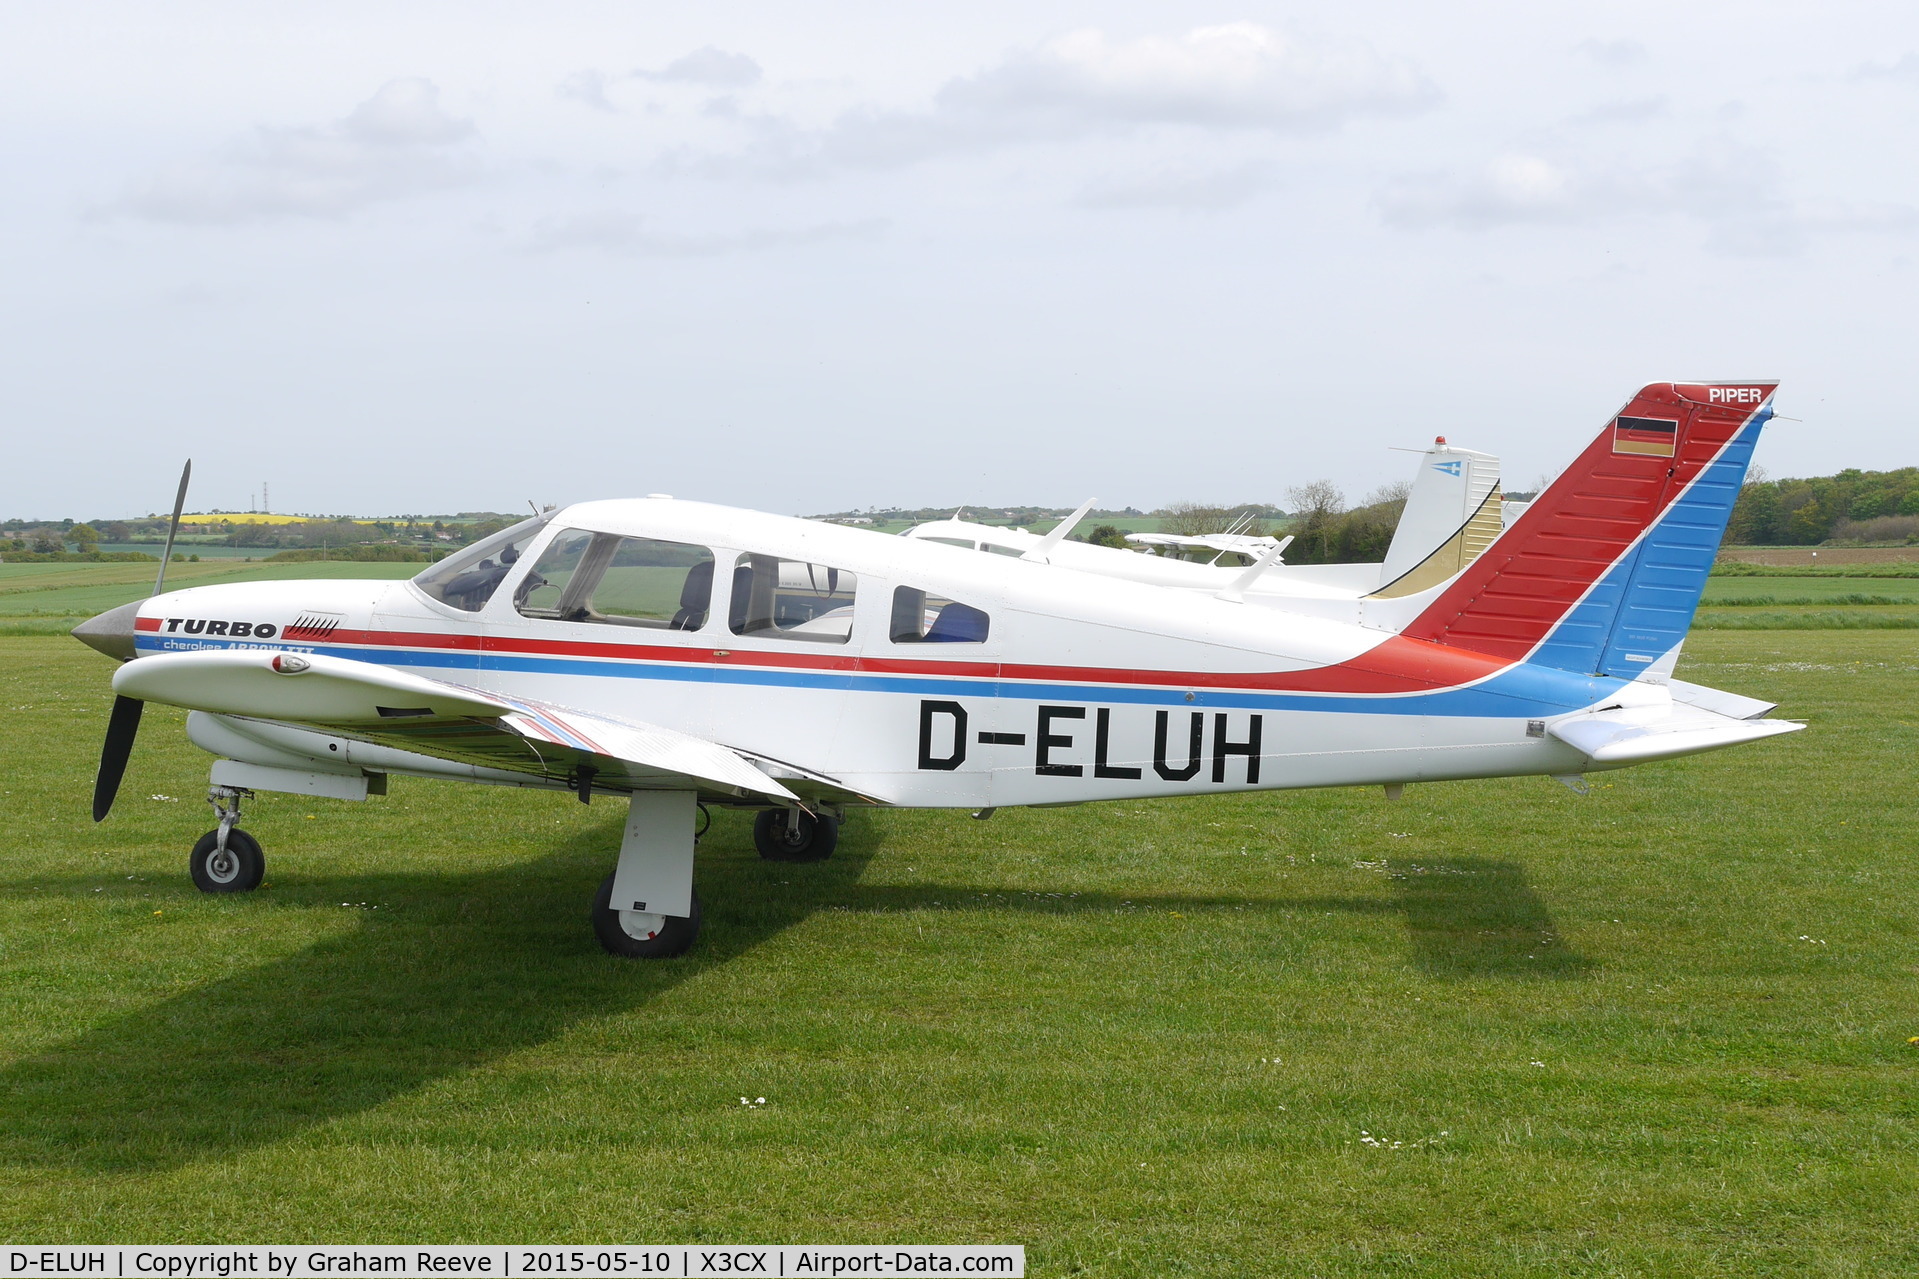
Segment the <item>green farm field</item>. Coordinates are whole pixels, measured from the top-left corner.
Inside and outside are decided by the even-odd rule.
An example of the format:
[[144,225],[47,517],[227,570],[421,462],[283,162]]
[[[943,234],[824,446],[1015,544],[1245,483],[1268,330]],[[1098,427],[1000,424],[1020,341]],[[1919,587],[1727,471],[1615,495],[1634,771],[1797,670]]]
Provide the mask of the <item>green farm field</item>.
[[[87,617],[150,594],[159,564],[135,562],[108,563],[0,564],[0,635],[62,635]],[[414,576],[426,566],[416,563],[335,563],[331,562],[235,563],[229,560],[174,563],[167,566],[167,589],[236,582],[309,578],[371,578],[400,579]]]
[[1919,1270],[1919,927],[1919,787],[1919,637],[1901,630],[1703,631],[1689,642],[1683,677],[1778,701],[1808,732],[1746,748],[1597,776],[1584,799],[1544,779],[1415,786],[1396,804],[1367,789],[999,813],[860,813],[831,862],[801,867],[758,860],[744,815],[718,813],[697,867],[707,921],[700,948],[682,960],[633,965],[600,953],[584,916],[619,839],[623,805],[403,780],[364,806],[263,795],[247,813],[268,854],[267,886],[241,899],[201,896],[185,880],[186,848],[207,827],[206,757],[185,742],[179,713],[151,707],[115,814],[99,827],[86,818],[111,663],[64,637],[0,637],[8,854],[0,880],[0,1235],[30,1241],[978,1241],[1026,1243],[1033,1275],[1885,1275]]

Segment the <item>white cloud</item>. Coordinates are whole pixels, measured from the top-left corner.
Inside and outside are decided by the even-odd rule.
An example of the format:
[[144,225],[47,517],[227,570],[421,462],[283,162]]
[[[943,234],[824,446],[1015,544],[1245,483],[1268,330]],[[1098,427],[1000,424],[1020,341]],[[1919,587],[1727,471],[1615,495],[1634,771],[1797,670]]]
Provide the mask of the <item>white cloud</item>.
[[950,154],[978,152],[1026,142],[1071,140],[1162,127],[1299,134],[1333,129],[1358,117],[1413,113],[1437,101],[1437,91],[1426,77],[1406,62],[1383,57],[1362,41],[1339,40],[1243,22],[1195,29],[1179,35],[1115,41],[1095,29],[1072,32],[1013,53],[980,73],[951,80],[937,91],[929,108],[913,112],[858,106],[821,131],[805,131],[773,121],[758,121],[758,135],[742,155],[728,159],[676,157],[675,167],[725,171],[743,165],[789,177],[843,168],[891,168]]
[[287,128],[261,127],[217,156],[164,169],[141,179],[99,212],[163,222],[217,224],[304,217],[340,217],[367,205],[458,185],[475,177],[475,166],[465,146],[476,135],[472,121],[451,116],[440,106],[438,89],[422,78],[395,79],[339,120],[324,125]]
[[1624,68],[1644,62],[1649,55],[1646,46],[1637,40],[1627,39],[1603,40],[1589,38],[1579,42],[1574,51],[1604,66],[1615,68]]
[[1568,123],[1576,126],[1593,125],[1635,124],[1668,116],[1670,112],[1668,100],[1663,96],[1616,100],[1602,103],[1571,118]]
[[618,113],[619,109],[608,96],[609,78],[600,71],[588,69],[570,74],[558,87],[557,92],[561,97],[574,99],[599,110]]
[[1380,57],[1363,43],[1312,38],[1245,22],[1195,29],[1177,37],[1149,37],[1117,44],[1097,30],[1073,32],[1016,55],[984,73],[949,83],[938,95],[938,108],[944,113],[1024,122],[1029,126],[1085,133],[1117,125],[1167,124],[1290,131],[1331,127],[1357,115],[1408,110],[1429,104],[1434,94],[1430,84],[1410,67]]
[[1721,140],[1676,163],[1642,164],[1511,152],[1465,173],[1433,172],[1401,176],[1379,197],[1378,207],[1387,224],[1408,229],[1448,228],[1473,232],[1526,224],[1593,224],[1633,217],[1684,217],[1707,227],[1707,248],[1740,256],[1770,256],[1800,251],[1814,235],[1853,232],[1904,232],[1919,228],[1919,211],[1905,205],[1796,204],[1784,195],[1781,170],[1768,155]]
[[559,96],[577,101],[597,110],[614,113],[623,111],[612,95],[620,84],[635,81],[671,86],[737,91],[752,87],[763,79],[764,73],[758,62],[746,55],[707,46],[684,55],[657,70],[637,68],[622,72],[607,73],[597,69],[585,69],[568,75],[557,88]]
[[1854,67],[1849,78],[1856,81],[1887,80],[1919,86],[1919,53],[1908,52],[1892,63],[1867,62]]
[[1178,166],[1161,168],[1138,174],[1108,176],[1088,183],[1072,202],[1082,208],[1111,210],[1159,208],[1211,212],[1242,205],[1276,185],[1277,165],[1261,162],[1252,162],[1227,168],[1199,169]]
[[636,78],[659,83],[682,83],[721,88],[746,88],[759,82],[763,76],[762,68],[755,60],[746,55],[707,46],[680,57],[658,71],[638,69],[631,73]]
[[643,216],[614,209],[541,220],[525,248],[534,253],[582,250],[641,257],[704,258],[838,241],[874,240],[884,231],[884,221],[833,222],[795,228],[766,228],[696,234],[651,230]]
[[1387,223],[1410,228],[1449,226],[1476,230],[1511,223],[1574,220],[1588,213],[1588,203],[1600,196],[1592,179],[1535,154],[1505,154],[1466,174],[1437,172],[1403,175],[1390,186],[1379,201]]
[[1685,215],[1721,224],[1777,217],[1785,211],[1776,164],[1763,155],[1724,142],[1672,164],[1640,165],[1585,158],[1551,158],[1529,153],[1508,153],[1466,173],[1431,173],[1403,176],[1381,197],[1380,206],[1388,224],[1412,228],[1448,226],[1472,231],[1523,223],[1591,223],[1638,215]]

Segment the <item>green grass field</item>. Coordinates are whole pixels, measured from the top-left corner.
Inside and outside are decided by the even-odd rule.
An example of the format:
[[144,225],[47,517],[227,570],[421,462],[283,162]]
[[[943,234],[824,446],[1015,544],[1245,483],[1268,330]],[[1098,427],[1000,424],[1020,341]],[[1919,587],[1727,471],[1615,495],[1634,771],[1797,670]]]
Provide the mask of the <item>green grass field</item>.
[[617,848],[623,805],[405,781],[363,806],[263,795],[247,813],[270,858],[266,887],[240,900],[201,896],[185,881],[185,850],[208,825],[205,757],[185,743],[178,712],[151,708],[116,813],[101,827],[86,819],[111,664],[66,638],[0,638],[9,852],[0,881],[0,1235],[37,1241],[989,1241],[1026,1243],[1033,1275],[1882,1275],[1919,1272],[1919,931],[1915,931],[1919,639],[1901,632],[1801,630],[1697,634],[1683,676],[1773,700],[1812,728],[1783,741],[1599,776],[1585,799],[1542,779],[1413,787],[1395,804],[1373,789],[966,815],[883,811],[856,816],[832,862],[800,867],[758,860],[743,815],[718,814],[697,868],[707,928],[693,956],[638,966],[602,955],[585,924],[586,903]]
[[1919,604],[1919,577],[1857,577],[1800,573],[1790,576],[1716,576],[1709,578],[1703,602],[1708,605],[1738,603],[1826,604],[1858,601],[1889,604]]
[[1873,575],[1867,578],[1801,571],[1792,577],[1778,574],[1717,576],[1710,578],[1694,626],[1700,630],[1867,629],[1919,629],[1919,578]]
[[[0,635],[62,635],[87,617],[150,594],[158,563],[83,563],[0,564]],[[420,564],[306,562],[241,564],[205,561],[169,564],[166,579],[168,590],[233,582],[311,578],[370,578],[399,579],[414,576],[426,566]]]

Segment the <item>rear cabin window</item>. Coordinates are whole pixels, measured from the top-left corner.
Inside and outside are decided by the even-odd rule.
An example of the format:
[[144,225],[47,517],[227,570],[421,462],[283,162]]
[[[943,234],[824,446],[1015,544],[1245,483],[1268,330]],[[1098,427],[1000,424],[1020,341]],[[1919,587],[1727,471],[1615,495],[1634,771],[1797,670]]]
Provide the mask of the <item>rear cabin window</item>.
[[711,603],[714,559],[707,547],[570,529],[556,537],[542,554],[522,589],[518,609],[526,617],[656,629],[697,630],[705,624]]
[[730,597],[729,624],[733,634],[815,643],[846,643],[851,635],[857,575],[839,568],[765,555],[749,554],[741,556],[733,572]]
[[915,588],[900,585],[893,593],[890,638],[895,643],[982,643],[988,638],[989,616],[980,609],[943,598]]

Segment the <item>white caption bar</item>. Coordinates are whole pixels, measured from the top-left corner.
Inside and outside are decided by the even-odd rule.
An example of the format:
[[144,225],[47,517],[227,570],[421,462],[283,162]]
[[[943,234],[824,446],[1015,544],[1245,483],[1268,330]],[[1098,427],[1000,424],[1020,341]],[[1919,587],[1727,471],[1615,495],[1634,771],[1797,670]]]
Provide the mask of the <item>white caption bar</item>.
[[815,1246],[784,1245],[402,1246],[199,1246],[193,1245],[62,1247],[10,1246],[0,1249],[0,1275],[36,1279],[69,1279],[105,1276],[115,1279],[246,1279],[305,1279],[310,1276],[481,1277],[488,1279],[539,1279],[544,1276],[697,1279],[842,1279],[846,1277],[942,1275],[1024,1279],[1024,1246],[913,1245]]

